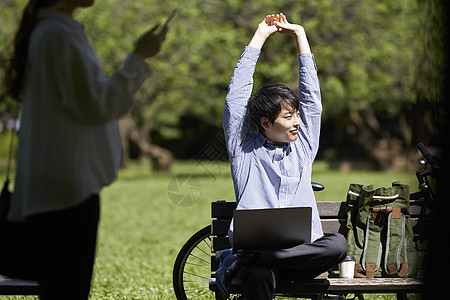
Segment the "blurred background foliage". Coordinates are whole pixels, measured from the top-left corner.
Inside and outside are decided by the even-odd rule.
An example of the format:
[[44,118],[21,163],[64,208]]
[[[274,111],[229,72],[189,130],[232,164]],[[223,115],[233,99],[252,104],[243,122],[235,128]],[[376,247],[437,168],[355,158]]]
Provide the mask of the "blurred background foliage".
[[[75,18],[83,23],[106,73],[110,75],[119,67],[139,35],[156,24],[164,22],[172,10],[177,9],[177,15],[170,24],[170,32],[160,54],[149,61],[152,71],[137,96],[136,107],[121,121],[122,131],[127,157],[145,154],[157,159],[185,158],[196,158],[212,142],[221,138],[221,116],[228,85],[236,62],[260,21],[269,13],[283,12],[291,23],[299,23],[305,27],[318,68],[324,109],[321,147],[318,158],[331,161],[350,160],[363,160],[368,168],[384,170],[414,168],[418,155],[415,145],[421,140],[430,146],[439,146],[440,129],[444,121],[442,91],[443,81],[442,68],[447,62],[443,51],[445,22],[440,1],[402,0],[312,0],[192,0],[188,1],[170,0],[97,0],[92,8],[78,10]],[[254,88],[269,83],[285,83],[297,92],[298,73],[295,42],[291,36],[275,35],[266,42],[256,70]],[[26,0],[1,0],[0,5],[0,61],[3,66],[10,52],[9,46]],[[214,143],[219,152],[205,159],[223,159],[223,143]],[[6,103],[2,103],[3,119],[10,117]]]

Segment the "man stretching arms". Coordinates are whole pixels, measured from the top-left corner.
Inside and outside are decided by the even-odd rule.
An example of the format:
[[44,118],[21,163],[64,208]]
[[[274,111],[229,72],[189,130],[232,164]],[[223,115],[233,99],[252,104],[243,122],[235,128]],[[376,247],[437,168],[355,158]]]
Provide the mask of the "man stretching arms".
[[[225,250],[216,254],[220,264],[215,276],[220,292],[227,296],[230,283],[235,276],[239,276],[244,284],[244,299],[273,299],[276,278],[284,275],[308,280],[326,271],[345,257],[347,249],[347,242],[341,234],[323,235],[322,229],[311,184],[311,176],[312,164],[318,149],[322,106],[316,66],[304,29],[299,25],[289,23],[283,14],[267,16],[260,24],[237,64],[227,94],[223,116],[223,123],[237,203],[237,209],[277,208],[286,207],[312,207],[312,239],[310,243],[305,243],[291,248],[267,251],[239,251]],[[276,32],[290,34],[296,37],[299,53],[299,87],[298,96],[285,85],[277,84],[263,86],[251,97],[254,70],[263,45],[267,38]],[[250,128],[250,121],[258,127],[258,132],[253,132]],[[228,234],[233,245],[233,224]]]

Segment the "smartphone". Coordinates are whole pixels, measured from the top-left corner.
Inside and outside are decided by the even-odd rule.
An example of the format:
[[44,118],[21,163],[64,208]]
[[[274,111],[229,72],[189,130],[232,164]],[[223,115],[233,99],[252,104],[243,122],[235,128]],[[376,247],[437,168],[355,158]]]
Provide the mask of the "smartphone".
[[167,20],[164,22],[163,26],[160,27],[163,28],[175,17],[175,16],[177,12],[177,9],[174,9],[170,14]]

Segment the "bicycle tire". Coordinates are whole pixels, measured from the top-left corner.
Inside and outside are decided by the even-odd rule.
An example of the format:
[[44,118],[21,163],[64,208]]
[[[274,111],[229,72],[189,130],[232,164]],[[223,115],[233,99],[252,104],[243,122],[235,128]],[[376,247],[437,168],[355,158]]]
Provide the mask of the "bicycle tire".
[[215,299],[214,292],[209,289],[209,279],[211,272],[211,225],[207,225],[191,236],[181,249],[178,254],[175,261],[173,271],[173,286],[176,297],[179,300],[198,299]]

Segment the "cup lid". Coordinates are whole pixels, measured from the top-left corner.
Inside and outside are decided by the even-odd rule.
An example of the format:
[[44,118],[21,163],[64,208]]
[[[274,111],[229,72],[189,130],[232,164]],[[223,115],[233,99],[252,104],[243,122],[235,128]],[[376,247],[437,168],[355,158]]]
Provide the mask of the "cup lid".
[[344,260],[345,261],[355,261],[355,258],[352,256],[346,256]]

